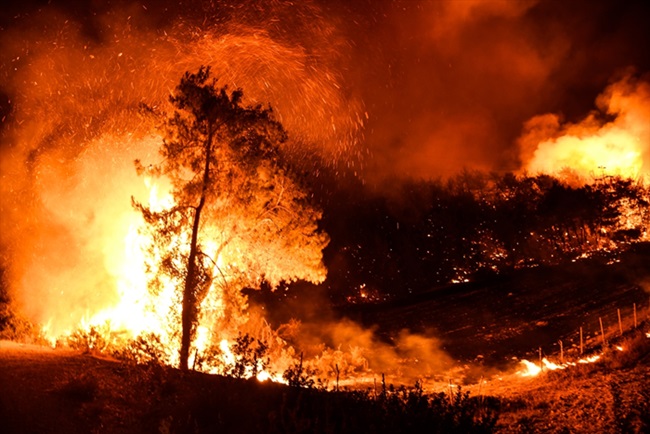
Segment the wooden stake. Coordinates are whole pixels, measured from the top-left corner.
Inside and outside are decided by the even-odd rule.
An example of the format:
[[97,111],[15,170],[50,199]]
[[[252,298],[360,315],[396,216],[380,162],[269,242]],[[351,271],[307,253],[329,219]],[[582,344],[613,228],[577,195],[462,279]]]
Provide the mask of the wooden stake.
[[584,348],[583,341],[583,329],[584,328],[580,327],[580,353],[582,356]]
[[622,324],[620,308],[618,309],[617,310],[619,326],[619,333],[621,337],[623,334]]
[[633,306],[634,325],[635,330],[637,327],[637,314],[636,303],[634,303]]
[[602,317],[599,317],[599,318],[601,333],[602,340],[603,350],[606,345],[605,337],[604,333],[604,329],[602,319]]
[[543,373],[543,369],[542,354],[542,349],[543,348],[539,347],[539,356],[540,368]]
[[560,359],[562,365],[564,363],[563,352],[563,344],[562,340],[559,341],[560,349]]
[[453,388],[451,379],[449,379],[449,383],[450,397],[450,404],[453,405]]

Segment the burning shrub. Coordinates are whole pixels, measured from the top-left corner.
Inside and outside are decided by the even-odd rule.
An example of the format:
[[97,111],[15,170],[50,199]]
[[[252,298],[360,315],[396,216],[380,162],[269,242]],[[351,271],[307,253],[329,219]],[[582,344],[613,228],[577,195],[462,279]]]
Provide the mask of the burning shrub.
[[0,267],[0,339],[5,339],[17,341],[23,341],[29,338],[38,341],[42,338],[34,328],[31,322],[15,311],[11,303],[11,298],[8,291],[8,285],[5,279],[5,275],[4,268]]
[[34,328],[31,322],[14,311],[9,303],[4,303],[0,300],[0,339],[5,339],[17,341],[23,341],[30,339],[37,341],[43,340],[42,338]]
[[283,377],[287,382],[289,386],[295,387],[310,388],[314,386],[315,382],[314,378],[317,374],[316,370],[303,366],[303,354],[301,353],[299,361],[297,361],[284,372]]
[[140,335],[136,338],[130,341],[124,346],[113,352],[114,356],[123,360],[134,362],[138,364],[162,364],[171,357],[168,352],[159,335],[153,333],[149,333],[144,335]]
[[236,378],[242,378],[255,377],[261,372],[266,370],[270,361],[267,355],[268,347],[266,343],[247,334],[243,335],[239,334],[235,344],[232,349],[234,362],[226,371],[227,374]]
[[614,346],[609,348],[605,353],[601,363],[605,366],[612,369],[618,369],[631,367],[635,365],[650,353],[650,340],[646,335],[646,331],[642,329],[638,329],[618,340]]
[[78,329],[69,336],[67,337],[66,342],[68,346],[74,349],[89,353],[103,353],[107,351],[111,345],[110,341],[106,338],[111,335],[108,326],[101,327],[91,326],[88,330]]

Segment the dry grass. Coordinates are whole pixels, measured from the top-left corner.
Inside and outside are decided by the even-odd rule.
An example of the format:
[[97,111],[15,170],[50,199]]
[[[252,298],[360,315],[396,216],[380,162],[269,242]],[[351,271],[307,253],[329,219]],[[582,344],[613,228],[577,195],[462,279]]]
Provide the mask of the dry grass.
[[[501,414],[497,427],[498,433],[641,433],[650,432],[650,340],[646,336],[647,323],[644,329],[633,331],[612,342],[598,362],[590,364],[582,364],[563,370],[548,372],[532,379],[516,379],[507,391],[503,391]],[[617,346],[624,347],[623,351],[618,351]]]

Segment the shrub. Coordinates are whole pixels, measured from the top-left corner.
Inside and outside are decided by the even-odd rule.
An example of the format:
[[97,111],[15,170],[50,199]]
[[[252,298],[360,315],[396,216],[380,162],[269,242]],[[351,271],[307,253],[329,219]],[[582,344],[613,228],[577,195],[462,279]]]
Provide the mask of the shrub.
[[244,335],[240,334],[232,348],[232,352],[234,356],[235,363],[226,370],[226,374],[236,378],[255,377],[261,372],[267,369],[270,362],[268,355],[268,347],[266,343],[247,334]]
[[314,378],[317,372],[313,369],[307,368],[303,366],[303,355],[301,352],[300,360],[297,361],[284,372],[283,377],[288,383],[288,385],[294,387],[313,388],[315,384]]
[[71,335],[67,337],[66,342],[69,347],[73,349],[83,351],[89,353],[104,353],[109,347],[110,343],[105,337],[109,332],[107,327],[101,327],[91,326],[88,330],[76,329]]
[[59,389],[62,394],[70,399],[81,402],[88,402],[92,401],[96,398],[99,388],[97,379],[93,376],[87,373],[83,373],[71,379]]
[[114,357],[139,364],[155,364],[162,365],[169,357],[167,351],[159,336],[153,333],[150,333],[141,335],[130,341],[124,346],[112,352]]

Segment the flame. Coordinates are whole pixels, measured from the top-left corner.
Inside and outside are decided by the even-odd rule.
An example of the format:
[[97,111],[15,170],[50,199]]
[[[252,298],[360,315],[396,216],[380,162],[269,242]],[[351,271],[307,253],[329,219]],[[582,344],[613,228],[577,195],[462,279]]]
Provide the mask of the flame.
[[[120,252],[112,248],[106,250],[106,259],[112,261],[116,279],[117,302],[107,307],[92,306],[99,310],[64,330],[52,326],[55,321],[52,317],[42,327],[42,334],[53,343],[78,330],[89,331],[92,327],[104,330],[106,334],[117,334],[125,341],[146,334],[155,334],[168,351],[168,359],[162,361],[173,366],[178,363],[178,338],[180,331],[180,321],[170,318],[178,299],[178,290],[172,281],[165,281],[158,292],[154,293],[148,289],[148,284],[155,270],[147,269],[147,263],[157,263],[156,251],[150,249],[150,242],[142,216],[137,211],[127,212],[122,220],[111,229],[116,239],[122,239]],[[211,296],[206,297],[201,307],[202,314],[193,345],[195,350],[190,356],[189,365],[194,365],[197,354],[201,354],[209,348],[213,339],[212,330],[216,321],[225,314],[224,286],[213,284],[210,291]],[[152,210],[159,211],[175,206],[169,184],[145,176],[144,184],[148,192],[148,203]],[[220,357],[203,366],[202,370],[213,373],[222,373],[236,363],[237,359],[231,348],[234,338],[232,330],[222,329],[220,334],[227,336],[219,341]],[[222,255],[218,255],[214,278],[229,279]],[[282,376],[261,369],[256,376],[259,381],[271,380],[283,383]],[[217,242],[207,242],[205,248],[206,253],[213,254],[217,251]],[[246,320],[245,312],[234,309],[240,323]],[[234,247],[234,251],[245,252],[245,247]],[[176,242],[183,242],[182,238],[189,234],[181,234]],[[216,233],[211,233],[210,240],[218,239]],[[253,373],[247,371],[245,376],[250,377]]]
[[[42,328],[43,335],[53,343],[62,336],[69,335],[77,328],[86,330],[108,324],[112,332],[121,332],[132,338],[146,332],[160,332],[172,300],[173,287],[166,285],[160,295],[154,299],[147,288],[150,274],[145,267],[148,241],[143,232],[144,223],[140,214],[128,208],[121,211],[121,218],[116,219],[114,224],[103,228],[107,232],[105,239],[110,241],[103,246],[104,262],[114,278],[115,288],[115,295],[97,298],[98,303],[87,307],[86,312],[77,324],[72,316],[72,323],[66,322],[57,325],[57,317],[49,317]],[[173,203],[169,192],[161,193],[161,187],[147,178],[144,183],[149,191],[149,203],[155,208],[161,209]]]
[[[367,116],[360,98],[352,94],[339,66],[349,52],[347,40],[337,27],[312,4],[292,5],[274,2],[222,16],[222,5],[214,5],[214,19],[201,19],[202,24],[179,16],[178,21],[158,33],[142,23],[137,10],[111,10],[97,17],[96,25],[105,38],[90,41],[76,21],[46,6],[28,21],[9,29],[0,36],[5,61],[0,64],[3,91],[11,100],[11,114],[4,118],[0,165],[3,181],[0,185],[0,246],[12,254],[0,257],[8,275],[18,306],[53,343],[77,330],[101,326],[126,339],[151,332],[158,335],[171,354],[169,362],[174,364],[177,328],[168,324],[177,302],[175,288],[171,282],[154,295],[147,288],[152,272],[145,264],[154,263],[141,216],[131,208],[131,197],[160,210],[173,204],[166,181],[137,178],[132,160],[153,161],[162,138],[156,133],[159,120],[138,110],[142,102],[163,113],[170,92],[184,72],[209,64],[222,85],[244,89],[247,104],[269,104],[292,138],[282,151],[298,160],[318,160],[326,164],[359,163],[362,151],[359,145]],[[250,246],[233,242],[228,251],[215,256],[219,273],[201,307],[201,317],[194,346],[199,354],[217,343],[225,365],[234,361],[229,355],[238,330],[252,318],[238,289],[227,287],[246,262]],[[223,234],[213,228],[203,249],[211,254],[218,251]],[[309,20],[284,20],[298,12]],[[269,249],[269,258],[280,251],[280,244]],[[281,270],[272,269],[271,276],[279,279]],[[269,373],[259,375],[278,379]]]
[[534,173],[544,173],[577,178],[582,181],[588,181],[605,176],[620,176],[626,178],[637,178],[649,175],[650,165],[650,84],[628,76],[609,86],[597,99],[598,112],[592,113],[581,122],[562,124],[558,115],[551,114],[541,115],[529,120],[525,126],[525,133],[519,140],[524,170]]
[[589,364],[598,361],[601,357],[601,355],[592,355],[578,360],[577,362],[566,362],[561,364],[557,364],[548,360],[547,358],[542,358],[541,364],[537,364],[524,359],[519,361],[523,365],[523,369],[519,370],[517,374],[522,377],[533,377],[537,376],[545,370],[548,371],[563,370],[568,368],[577,366],[579,364]]
[[525,359],[520,361],[524,366],[524,370],[518,372],[520,376],[526,377],[530,377],[538,375],[541,372],[542,368],[538,365]]

